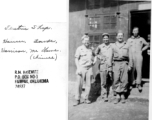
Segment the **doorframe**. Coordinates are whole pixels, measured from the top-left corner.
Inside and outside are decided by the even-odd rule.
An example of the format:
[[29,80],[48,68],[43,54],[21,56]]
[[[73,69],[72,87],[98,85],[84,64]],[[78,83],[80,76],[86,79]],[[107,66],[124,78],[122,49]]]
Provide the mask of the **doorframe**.
[[[138,14],[143,13],[150,12],[150,16],[151,14],[151,9],[147,9],[145,10],[130,10],[128,14],[128,19],[129,17],[128,24],[128,39],[130,37],[132,33],[132,28],[131,30],[132,26],[132,21],[131,20],[132,14],[136,14],[140,13]],[[149,69],[148,73],[149,71],[149,77],[147,76],[146,78],[142,76],[142,79],[150,79],[150,70],[152,69]],[[150,18],[151,20],[151,15]],[[151,27],[151,22],[150,25]],[[150,64],[151,64],[151,63],[150,62]],[[143,68],[142,67],[142,69],[143,69]],[[142,73],[143,75],[143,72]]]
[[129,19],[128,24],[128,39],[130,37],[132,32],[131,25],[131,19],[132,15],[131,17],[131,12],[140,12],[138,13],[149,11],[151,12],[151,9],[148,9],[144,10],[130,10],[128,16]]

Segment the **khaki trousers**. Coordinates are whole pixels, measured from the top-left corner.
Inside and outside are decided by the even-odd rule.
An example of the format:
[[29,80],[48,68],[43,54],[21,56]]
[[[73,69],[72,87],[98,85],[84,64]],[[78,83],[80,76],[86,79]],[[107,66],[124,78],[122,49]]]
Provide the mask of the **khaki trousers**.
[[136,53],[138,54],[134,54],[133,57],[133,63],[132,76],[132,81],[136,80],[135,79],[134,75],[135,69],[137,73],[136,82],[139,86],[141,84],[142,76],[142,67],[143,61],[143,57],[141,53]]
[[76,90],[75,97],[76,100],[80,100],[82,92],[83,82],[85,81],[86,82],[85,89],[85,99],[89,99],[89,97],[91,86],[92,78],[93,76],[92,67],[88,69],[84,68],[81,68],[81,74],[77,74]]
[[118,93],[125,92],[127,92],[128,78],[128,62],[124,61],[116,61],[118,62],[114,62],[113,70],[114,76],[113,90]]

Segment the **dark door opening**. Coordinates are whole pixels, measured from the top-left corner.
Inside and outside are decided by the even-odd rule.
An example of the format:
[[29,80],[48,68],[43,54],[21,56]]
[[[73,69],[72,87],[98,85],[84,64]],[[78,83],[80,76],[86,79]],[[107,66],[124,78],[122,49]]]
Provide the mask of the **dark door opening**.
[[[139,35],[144,38],[147,42],[151,42],[146,38],[148,38],[148,34],[150,34],[151,22],[151,11],[149,10],[144,10],[142,11],[131,11],[131,26],[129,27],[131,27],[130,31],[131,29],[130,33],[133,33],[131,32],[133,28],[134,27],[138,27],[139,29]],[[150,57],[147,53],[147,49],[144,53],[143,51],[143,62],[142,73],[142,77],[145,78],[149,78],[150,70]]]

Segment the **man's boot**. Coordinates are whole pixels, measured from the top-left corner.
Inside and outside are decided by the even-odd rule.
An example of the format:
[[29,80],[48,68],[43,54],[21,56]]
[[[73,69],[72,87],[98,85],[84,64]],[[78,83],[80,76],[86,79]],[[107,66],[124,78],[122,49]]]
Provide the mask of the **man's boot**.
[[74,106],[76,106],[80,104],[80,100],[76,100],[73,105]]

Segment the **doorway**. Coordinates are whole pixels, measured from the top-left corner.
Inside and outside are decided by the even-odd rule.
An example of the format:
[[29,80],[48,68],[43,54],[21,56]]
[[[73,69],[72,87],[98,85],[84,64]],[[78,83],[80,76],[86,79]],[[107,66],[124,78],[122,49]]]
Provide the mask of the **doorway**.
[[[131,34],[133,27],[138,27],[139,29],[139,35],[144,38],[147,42],[151,42],[149,41],[148,40],[148,34],[150,34],[151,22],[151,11],[149,10],[144,10],[140,11],[131,11],[130,14],[131,15],[130,22],[131,20],[130,29],[130,35],[133,35]],[[150,72],[150,57],[147,53],[147,50],[143,52],[143,62],[142,73],[142,77],[145,78],[149,78]]]

